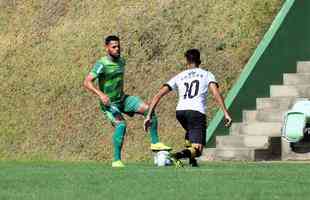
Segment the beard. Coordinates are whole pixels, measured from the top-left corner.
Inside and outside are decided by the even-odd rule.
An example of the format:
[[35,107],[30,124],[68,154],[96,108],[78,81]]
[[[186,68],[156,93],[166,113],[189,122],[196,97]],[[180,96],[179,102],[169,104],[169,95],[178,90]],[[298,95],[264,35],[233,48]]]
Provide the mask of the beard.
[[116,54],[114,54],[114,55],[109,53],[110,56],[114,59],[118,59],[119,58],[121,54],[120,53]]

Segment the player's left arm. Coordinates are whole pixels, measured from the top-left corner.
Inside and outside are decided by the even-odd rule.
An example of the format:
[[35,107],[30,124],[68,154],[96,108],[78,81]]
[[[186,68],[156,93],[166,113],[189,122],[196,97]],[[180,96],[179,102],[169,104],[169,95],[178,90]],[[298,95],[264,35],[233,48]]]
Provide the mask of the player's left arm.
[[219,91],[217,83],[213,82],[209,83],[209,89],[213,95],[213,96],[217,103],[220,107],[224,113],[225,121],[225,126],[229,128],[232,122],[232,118],[230,116],[228,111],[226,107],[222,96]]
[[151,117],[153,112],[155,111],[156,107],[161,99],[163,97],[171,91],[171,89],[168,85],[164,85],[159,91],[152,99],[151,104],[150,104],[148,113],[145,120],[144,121],[144,129],[146,132],[151,123]]

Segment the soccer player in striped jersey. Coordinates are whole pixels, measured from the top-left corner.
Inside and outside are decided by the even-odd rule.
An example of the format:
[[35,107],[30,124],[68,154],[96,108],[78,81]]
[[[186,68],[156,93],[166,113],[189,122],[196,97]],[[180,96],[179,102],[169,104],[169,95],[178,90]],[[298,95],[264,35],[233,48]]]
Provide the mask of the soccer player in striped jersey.
[[179,99],[176,110],[176,117],[186,132],[185,135],[185,140],[187,141],[188,147],[176,153],[172,154],[172,158],[177,166],[181,166],[184,164],[178,159],[189,158],[190,164],[193,166],[198,166],[197,161],[195,158],[200,156],[206,141],[206,100],[209,90],[212,93],[216,101],[224,112],[225,122],[225,127],[230,127],[232,120],[228,112],[218,88],[218,84],[214,76],[211,72],[198,68],[201,63],[199,50],[195,49],[190,49],[185,54],[187,65],[187,69],[172,78],[165,84],[162,87],[157,94],[153,97],[148,114],[144,122],[144,127],[146,131],[152,124],[153,122],[152,114],[154,111],[161,98],[171,91],[177,91]]
[[[121,57],[120,42],[119,37],[112,35],[105,38],[105,47],[107,55],[99,59],[93,66],[90,72],[85,78],[84,83],[85,88],[95,94],[100,100],[100,108],[110,122],[111,122],[115,129],[113,136],[114,156],[112,167],[125,167],[121,159],[121,153],[123,141],[126,130],[126,125],[123,113],[131,117],[135,114],[140,114],[145,116],[148,112],[149,106],[136,96],[130,96],[125,94],[123,89],[125,66],[125,59]],[[158,132],[157,131],[157,118],[155,114],[152,115],[153,122],[150,129],[151,146],[151,150],[157,151],[162,150],[171,150],[171,148],[159,142]]]

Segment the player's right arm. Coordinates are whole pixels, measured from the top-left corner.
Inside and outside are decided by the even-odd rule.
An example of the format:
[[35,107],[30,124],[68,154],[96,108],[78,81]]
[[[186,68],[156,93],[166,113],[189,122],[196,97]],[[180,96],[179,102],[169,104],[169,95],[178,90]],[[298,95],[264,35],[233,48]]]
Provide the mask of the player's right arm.
[[100,90],[99,89],[99,88],[95,86],[94,81],[97,78],[95,78],[90,74],[88,75],[87,75],[84,81],[84,87],[99,97],[102,102],[105,106],[109,106],[110,104],[110,102],[109,97]]
[[144,129],[146,132],[151,123],[151,118],[152,114],[155,110],[155,109],[162,97],[163,97],[171,91],[170,87],[169,86],[165,84],[159,91],[152,99],[151,104],[150,104],[148,113],[145,120],[144,121]]
[[176,76],[171,79],[165,84],[163,85],[159,91],[153,98],[149,107],[149,109],[148,113],[144,122],[144,129],[146,132],[149,126],[150,126],[151,122],[152,113],[154,112],[157,105],[162,97],[163,97],[171,91],[174,90],[176,90],[177,86],[177,80],[178,76]]
[[103,64],[99,62],[96,62],[93,66],[90,72],[86,77],[84,81],[84,87],[99,97],[102,102],[105,106],[109,106],[110,104],[110,100],[108,96],[99,89],[94,83],[94,82],[99,76],[104,74],[105,72],[104,68],[105,68]]

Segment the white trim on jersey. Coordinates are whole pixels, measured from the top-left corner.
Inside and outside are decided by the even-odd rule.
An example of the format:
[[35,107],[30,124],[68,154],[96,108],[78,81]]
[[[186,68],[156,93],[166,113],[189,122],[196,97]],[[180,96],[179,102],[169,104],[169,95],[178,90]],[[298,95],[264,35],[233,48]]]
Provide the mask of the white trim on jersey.
[[204,70],[200,68],[192,68],[194,69],[189,69],[182,72],[177,75],[169,80],[166,84],[170,86],[172,90],[177,91],[179,99],[176,110],[193,110],[198,111],[205,114],[206,110],[206,100],[208,92],[208,87],[211,82],[218,84],[214,76],[211,72]]
[[96,73],[99,74],[104,66],[102,65],[104,64],[98,64],[101,66],[97,69]]

